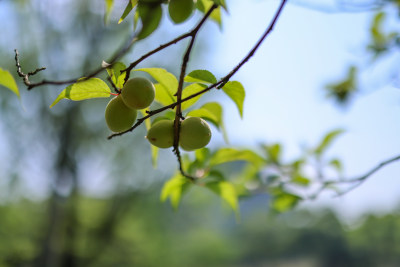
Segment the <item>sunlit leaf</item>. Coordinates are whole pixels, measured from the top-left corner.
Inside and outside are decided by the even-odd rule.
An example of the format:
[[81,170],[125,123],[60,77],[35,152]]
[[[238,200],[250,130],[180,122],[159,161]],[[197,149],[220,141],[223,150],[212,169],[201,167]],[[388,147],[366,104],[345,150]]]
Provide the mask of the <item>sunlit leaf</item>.
[[124,80],[126,76],[126,72],[122,72],[120,71],[126,69],[126,65],[124,63],[120,62],[117,62],[106,68],[108,74],[112,80],[112,81],[117,87],[118,88],[122,88],[124,83]]
[[57,104],[61,99],[68,99],[72,100],[77,101],[94,98],[103,98],[110,97],[110,93],[111,93],[110,89],[106,83],[100,79],[96,78],[91,78],[87,79],[83,78],[75,83],[65,88],[58,96],[55,101],[51,104],[50,108]]
[[265,161],[263,158],[256,153],[250,150],[239,150],[232,148],[222,148],[217,151],[212,157],[210,161],[210,166],[214,166],[220,164],[237,161],[246,161],[255,165],[258,166],[262,165]]
[[136,5],[138,1],[139,0],[130,0],[127,5],[123,13],[123,14],[119,20],[118,23],[119,24],[128,16],[131,11]]
[[196,70],[191,72],[184,78],[185,83],[186,82],[193,82],[206,83],[210,83],[212,84],[217,83],[217,80],[214,75],[210,72],[206,70]]
[[322,156],[321,155],[331,144],[338,136],[344,132],[344,130],[342,129],[336,129],[338,130],[334,130],[325,135],[325,136],[318,146],[315,150],[315,154],[318,156]]
[[165,183],[162,189],[160,198],[163,202],[167,200],[169,198],[174,209],[177,209],[184,192],[187,190],[190,185],[190,184],[189,180],[182,176],[179,173]]
[[[151,145],[150,144],[151,150],[152,162],[153,168],[156,168],[157,166],[158,155],[159,149],[158,147]],[[145,120],[145,125],[147,132],[151,127],[152,123],[151,123],[150,119],[146,119],[148,120]],[[145,116],[148,114],[144,111],[146,110],[140,110],[140,111],[144,117]]]
[[302,198],[293,194],[287,193],[282,193],[274,197],[271,204],[273,209],[276,211],[280,212],[284,212],[289,210],[295,207],[299,202]]
[[207,189],[208,188],[218,195],[229,204],[230,207],[236,212],[238,212],[239,207],[238,202],[238,197],[234,186],[232,183],[225,181],[221,181],[217,182],[213,182],[206,184]]
[[[197,0],[196,4],[197,10],[198,8],[201,12],[206,13],[211,7],[214,3],[212,0]],[[221,8],[219,7],[218,7],[211,13],[210,18],[216,22],[217,22],[220,27],[222,26],[221,12]]]
[[269,160],[275,163],[279,163],[280,162],[281,152],[281,145],[277,143],[278,144],[268,145],[270,146],[265,145],[264,148],[268,156]]
[[211,122],[212,123],[218,128],[224,125],[223,124],[222,108],[220,104],[216,102],[209,102],[204,105],[198,109],[193,110],[188,113],[187,116],[198,117],[200,117]]
[[110,15],[112,11],[114,4],[114,0],[105,0],[105,8],[104,23],[107,24],[108,24]]
[[155,5],[151,3],[145,3],[139,2],[138,7],[138,12],[142,23],[142,27],[139,34],[137,35],[138,39],[143,39],[147,37],[157,29],[160,23],[162,16],[162,9],[161,4]]
[[11,74],[7,71],[0,68],[0,85],[1,85],[12,91],[14,93],[19,97],[20,97],[18,87],[15,80]]
[[172,99],[176,99],[175,98],[174,94],[176,93],[178,86],[178,81],[176,77],[171,73],[170,73],[164,69],[160,68],[144,68],[140,69],[136,69],[135,71],[142,71],[147,73],[152,76],[155,80],[165,87],[166,92],[170,95]]
[[304,186],[308,186],[310,184],[310,180],[307,178],[299,174],[297,174],[292,178],[291,182],[298,185]]
[[[184,88],[182,92],[182,99],[199,92],[207,88],[207,86],[203,84],[197,83],[193,83],[195,84],[191,84]],[[188,108],[199,100],[202,95],[202,94],[199,95],[193,98],[182,103],[182,110],[184,110]]]
[[245,97],[245,90],[241,83],[236,81],[232,81],[225,84],[223,88],[222,88],[225,93],[234,101],[239,111],[241,117],[243,117],[243,105]]

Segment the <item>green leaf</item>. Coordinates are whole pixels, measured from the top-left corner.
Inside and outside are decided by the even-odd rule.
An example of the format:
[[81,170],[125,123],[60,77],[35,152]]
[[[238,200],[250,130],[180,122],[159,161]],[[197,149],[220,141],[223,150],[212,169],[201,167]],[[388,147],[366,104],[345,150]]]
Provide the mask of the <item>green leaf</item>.
[[315,153],[318,157],[322,155],[322,154],[331,144],[338,136],[344,132],[344,130],[342,129],[336,129],[338,130],[334,130],[325,135],[325,136],[318,146],[315,150]]
[[130,0],[127,5],[123,13],[123,14],[119,20],[118,23],[119,24],[126,18],[131,11],[136,5],[138,1],[139,0]]
[[229,204],[229,205],[236,213],[239,210],[238,199],[237,193],[233,184],[229,182],[225,181],[220,181],[218,182],[213,182],[206,184],[207,185],[205,186],[218,195]]
[[218,128],[219,128],[223,126],[223,121],[222,108],[220,104],[216,102],[209,102],[204,105],[198,109],[190,111],[187,115],[188,116],[196,117],[200,117],[211,122],[212,123]]
[[234,101],[239,111],[241,118],[243,118],[243,105],[245,97],[245,90],[241,83],[236,81],[232,81],[225,84],[223,88],[222,88],[225,93]]
[[[159,148],[155,146],[151,145],[150,144],[151,150],[152,162],[153,168],[157,168],[157,164]],[[146,119],[145,122],[145,126],[148,131],[150,129],[152,124],[150,120],[151,119]],[[140,110],[141,114],[142,112],[143,117],[147,115],[148,114],[144,111],[146,110]]]
[[[213,4],[213,1],[211,0],[197,0],[196,5],[197,9],[204,13],[205,13],[210,9]],[[210,18],[211,19],[215,21],[220,27],[221,29],[222,23],[221,13],[221,9],[222,8],[218,7],[211,13]]]
[[[186,99],[185,98],[201,91],[208,87],[207,86],[203,84],[197,83],[193,83],[195,84],[191,84],[184,88],[182,92],[182,99]],[[182,103],[182,110],[184,110],[188,108],[198,101],[202,95],[201,93],[200,95],[199,95],[188,100]]]
[[229,162],[240,161],[246,161],[253,164],[257,166],[261,166],[265,161],[263,158],[254,152],[250,150],[239,150],[232,148],[224,148],[217,150],[215,154],[212,157],[210,161],[210,166],[213,166]]
[[272,208],[276,211],[279,212],[284,212],[289,210],[295,207],[302,198],[296,195],[288,193],[281,193],[273,198],[272,204]]
[[171,104],[175,102],[175,98],[171,93],[166,87],[159,83],[155,84],[154,83],[156,93],[155,96],[155,100],[165,106]]
[[0,70],[0,85],[1,85],[9,89],[19,97],[20,97],[18,87],[15,80],[9,71],[3,70],[1,67]]
[[343,171],[343,167],[341,161],[338,159],[333,159],[329,162],[329,166],[330,165],[333,167],[340,173]]
[[297,174],[292,178],[291,182],[298,185],[304,186],[308,186],[310,184],[310,180],[307,178],[299,174]]
[[133,70],[135,71],[142,71],[147,73],[152,76],[155,80],[165,87],[165,89],[172,98],[175,99],[174,94],[176,93],[178,86],[178,81],[176,77],[173,74],[162,68],[144,68],[140,69]]
[[175,176],[165,183],[162,189],[160,198],[162,202],[164,202],[169,198],[170,198],[171,204],[174,209],[178,209],[179,203],[185,191],[189,188],[190,184],[188,181],[188,179],[182,176],[179,173],[175,175]]
[[147,37],[157,29],[160,23],[162,16],[162,9],[161,4],[155,5],[152,3],[145,3],[139,2],[138,9],[139,16],[141,20],[142,24],[142,28],[139,33],[138,35],[138,39],[143,39]]
[[206,70],[196,70],[191,72],[184,78],[185,83],[186,82],[193,82],[206,83],[210,83],[212,84],[217,83],[217,80],[214,75],[210,72]]
[[114,0],[105,0],[105,10],[104,23],[107,24],[108,24],[110,15],[112,11],[114,3]]
[[75,83],[65,88],[58,96],[55,101],[51,104],[50,108],[57,104],[60,100],[65,98],[70,100],[77,101],[94,98],[103,98],[110,97],[110,93],[111,93],[110,89],[105,82],[100,79],[96,78],[90,78],[88,79],[82,78]]
[[275,163],[279,163],[280,162],[281,152],[281,145],[277,143],[269,146],[266,145],[264,146],[265,150],[267,153],[269,160]]
[[112,80],[112,81],[117,87],[118,88],[122,88],[124,83],[124,80],[126,76],[126,72],[122,72],[120,71],[126,69],[126,65],[124,63],[120,62],[117,62],[106,68],[108,74]]

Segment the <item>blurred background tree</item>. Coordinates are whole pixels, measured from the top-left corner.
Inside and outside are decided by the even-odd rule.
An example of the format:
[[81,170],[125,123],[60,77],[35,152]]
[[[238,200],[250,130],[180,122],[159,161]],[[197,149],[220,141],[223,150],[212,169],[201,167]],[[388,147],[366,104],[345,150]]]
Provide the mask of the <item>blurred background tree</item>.
[[[21,89],[20,102],[8,90],[1,90],[0,139],[0,266],[293,266],[395,266],[399,262],[400,242],[400,212],[380,217],[369,215],[355,225],[346,225],[331,211],[308,211],[296,210],[278,215],[277,210],[290,208],[298,199],[279,192],[257,192],[241,201],[242,219],[240,224],[219,203],[217,196],[201,188],[193,188],[178,212],[174,212],[167,204],[160,203],[159,196],[163,182],[172,176],[177,164],[167,151],[160,151],[159,167],[153,170],[149,146],[143,139],[146,130],[140,128],[125,138],[106,141],[107,131],[103,117],[106,100],[100,99],[82,102],[60,102],[56,108],[48,108],[58,93],[55,87],[47,86],[27,92]],[[132,31],[132,23],[126,22],[119,25],[115,24],[127,1],[115,1],[110,25],[104,26],[104,1],[54,1],[0,0],[0,21],[2,28],[0,43],[1,68],[8,70],[16,69],[12,50],[17,47],[23,54],[21,61],[23,68],[29,70],[45,65],[48,69],[34,78],[68,79],[97,68],[99,64],[122,46]],[[375,15],[371,23],[371,42],[367,45],[374,64],[381,59],[390,58],[399,49],[398,32],[392,34],[390,25],[382,24],[386,19],[398,20],[399,1],[375,1],[362,5],[343,5],[344,1],[337,1],[342,3],[337,11],[357,12],[356,7]],[[342,103],[348,101],[359,88],[357,81],[360,67],[350,66],[347,78],[327,86],[330,95]],[[143,63],[142,67],[163,67],[175,74],[181,63],[174,58],[185,48],[181,43]],[[161,24],[161,30],[135,47],[126,57],[138,56],[165,41],[176,37],[177,31]],[[279,145],[263,147],[270,158],[268,168],[278,164]],[[207,48],[206,42],[199,39],[192,62],[200,61]],[[275,195],[281,196],[274,213],[263,208]],[[238,166],[228,165],[222,167],[236,174]],[[307,183],[304,177],[297,177],[297,183]],[[307,8],[316,8],[310,1]],[[19,87],[24,88],[23,84],[18,80]]]

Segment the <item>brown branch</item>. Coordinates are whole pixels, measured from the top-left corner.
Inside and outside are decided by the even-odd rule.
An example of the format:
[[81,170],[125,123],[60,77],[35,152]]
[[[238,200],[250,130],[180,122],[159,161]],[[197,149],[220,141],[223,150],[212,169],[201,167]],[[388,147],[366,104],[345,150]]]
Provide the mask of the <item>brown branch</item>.
[[[19,55],[17,50],[15,48],[15,55],[16,53],[15,60],[16,62],[18,75],[23,78],[24,83],[28,88],[28,90],[44,85],[58,85],[69,84],[77,82],[82,77],[66,80],[62,80],[58,81],[54,80],[43,80],[39,82],[35,83],[30,82],[29,77],[30,76],[35,74],[39,71],[46,69],[44,68],[38,69],[33,72],[27,74],[23,74],[21,70],[21,66],[20,66],[18,57]],[[128,52],[133,45],[138,39],[134,35],[130,40],[126,46],[116,52],[114,56],[110,58],[109,63],[111,65]],[[102,66],[102,67],[97,69],[86,75],[84,75],[84,80],[91,78],[97,75],[107,68]]]

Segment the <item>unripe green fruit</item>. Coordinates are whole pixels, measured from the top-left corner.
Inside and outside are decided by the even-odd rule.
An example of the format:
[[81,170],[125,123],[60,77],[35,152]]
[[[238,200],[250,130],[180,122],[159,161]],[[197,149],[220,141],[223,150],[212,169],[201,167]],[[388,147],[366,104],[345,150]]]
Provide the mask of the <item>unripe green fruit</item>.
[[116,132],[120,132],[128,130],[132,126],[136,119],[137,115],[137,111],[126,106],[122,100],[121,94],[111,100],[108,104],[105,110],[105,119],[108,126],[111,131]]
[[211,138],[211,131],[209,126],[206,121],[200,118],[196,117],[189,117],[184,120],[181,124],[180,133],[180,145],[184,150],[189,151],[199,149],[205,147],[209,142]]
[[184,22],[192,13],[194,8],[194,4],[193,0],[170,0],[169,7],[168,5],[169,14],[173,22],[178,24]]
[[145,78],[140,77],[136,77],[127,81],[122,89],[121,95],[125,105],[133,109],[142,109],[148,107],[153,101],[155,97],[155,88],[152,82]]
[[174,140],[174,121],[170,120],[162,120],[157,122],[150,128],[146,137],[152,145],[153,145],[160,148],[168,148],[173,146]]

